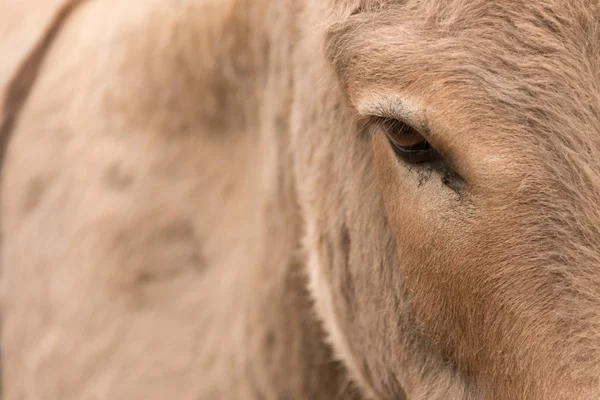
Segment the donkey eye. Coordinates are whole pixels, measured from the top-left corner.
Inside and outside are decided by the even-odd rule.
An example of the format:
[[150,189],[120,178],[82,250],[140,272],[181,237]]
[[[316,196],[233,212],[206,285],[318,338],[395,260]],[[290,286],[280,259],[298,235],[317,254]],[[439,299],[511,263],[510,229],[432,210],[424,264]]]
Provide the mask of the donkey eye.
[[382,127],[389,141],[397,155],[405,162],[414,164],[433,161],[436,157],[437,153],[420,133],[413,128],[401,121],[394,119],[385,118],[378,121]]

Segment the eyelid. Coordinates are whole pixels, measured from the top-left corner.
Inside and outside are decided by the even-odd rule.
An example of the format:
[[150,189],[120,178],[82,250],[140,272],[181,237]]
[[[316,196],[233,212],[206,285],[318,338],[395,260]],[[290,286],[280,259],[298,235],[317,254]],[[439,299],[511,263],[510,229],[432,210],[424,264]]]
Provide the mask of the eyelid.
[[362,100],[354,106],[358,112],[360,121],[367,130],[371,132],[373,131],[372,127],[383,126],[383,122],[387,120],[396,120],[411,128],[424,138],[428,142],[430,142],[430,133],[425,118],[419,114],[419,109],[415,104],[407,105],[405,101],[400,100],[396,97],[378,97],[371,100]]
[[416,101],[404,96],[394,95],[387,95],[360,99],[358,102],[353,102],[366,127],[374,127],[379,125],[381,119],[397,119],[416,130],[435,150],[449,167],[452,170],[461,177],[466,178],[465,171],[461,167],[462,163],[455,157],[457,156],[444,138],[437,135],[430,130],[425,108]]
[[359,100],[355,106],[359,114],[368,118],[390,119],[401,121],[423,135],[428,141],[431,135],[423,109],[417,102],[408,100],[404,97],[393,95],[391,96],[379,96],[375,98],[368,98]]

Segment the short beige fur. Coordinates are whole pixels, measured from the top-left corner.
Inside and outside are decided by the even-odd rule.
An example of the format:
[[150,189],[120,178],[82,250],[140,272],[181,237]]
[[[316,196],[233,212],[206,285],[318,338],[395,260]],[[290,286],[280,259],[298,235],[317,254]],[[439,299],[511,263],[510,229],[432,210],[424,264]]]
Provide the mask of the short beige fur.
[[[70,17],[44,60],[40,75],[14,129],[2,168],[1,261],[3,399],[217,399],[384,399],[433,400],[598,399],[600,393],[600,3],[590,0],[282,0],[217,0],[145,1],[89,0]],[[396,157],[381,130],[363,121],[382,112],[414,121],[453,168],[406,164]]]

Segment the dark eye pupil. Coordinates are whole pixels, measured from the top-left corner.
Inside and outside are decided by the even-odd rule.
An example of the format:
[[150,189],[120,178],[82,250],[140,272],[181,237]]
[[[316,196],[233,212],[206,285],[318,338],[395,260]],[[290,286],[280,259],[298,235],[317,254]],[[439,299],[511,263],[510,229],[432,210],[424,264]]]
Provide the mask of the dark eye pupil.
[[381,122],[389,141],[397,155],[404,161],[408,163],[420,163],[432,161],[435,158],[436,152],[420,133],[413,128],[399,120],[386,119]]
[[409,147],[402,147],[397,145],[390,140],[396,154],[403,160],[408,163],[414,163],[412,164],[420,163],[429,162],[433,160],[435,154],[432,149],[430,145],[426,142],[420,145]]

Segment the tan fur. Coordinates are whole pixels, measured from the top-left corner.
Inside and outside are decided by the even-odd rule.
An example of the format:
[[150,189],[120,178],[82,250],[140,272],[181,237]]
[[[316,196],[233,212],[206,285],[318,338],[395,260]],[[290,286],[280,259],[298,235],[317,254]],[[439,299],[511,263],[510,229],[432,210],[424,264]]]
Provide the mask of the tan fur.
[[[13,131],[2,174],[2,323],[3,399],[283,399],[595,399],[600,398],[600,5],[596,1],[378,0],[183,0],[179,2],[94,0],[76,9],[49,50],[37,81]],[[442,168],[408,165],[396,157],[380,129],[362,124],[366,117],[380,113],[394,114],[418,125],[463,179]]]

